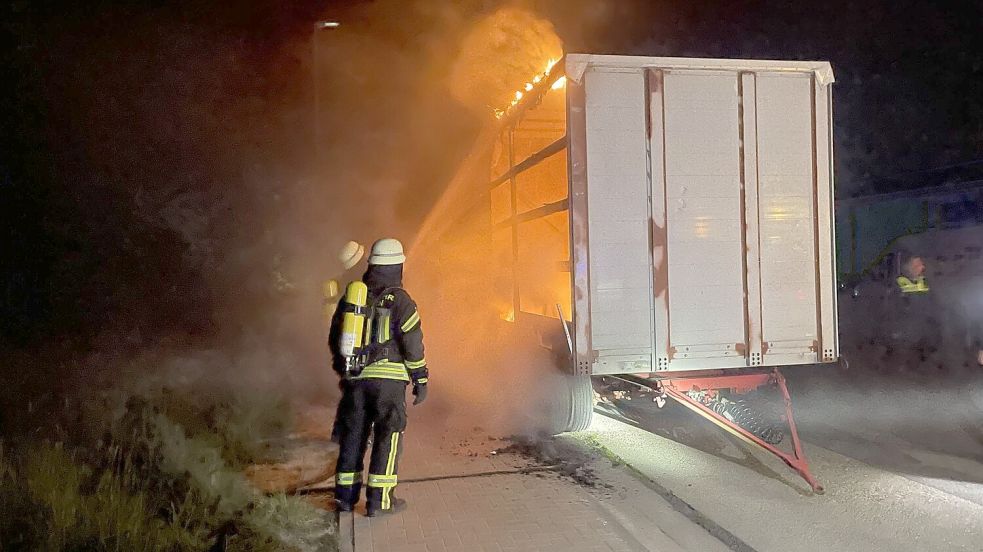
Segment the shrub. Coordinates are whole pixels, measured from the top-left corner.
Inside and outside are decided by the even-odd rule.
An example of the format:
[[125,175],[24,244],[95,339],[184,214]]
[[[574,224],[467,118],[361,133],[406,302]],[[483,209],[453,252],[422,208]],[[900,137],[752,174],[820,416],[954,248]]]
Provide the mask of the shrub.
[[[285,400],[261,398],[243,392],[215,396],[164,390],[129,396],[120,407],[102,409],[101,415],[92,414],[84,422],[93,425],[77,443],[52,442],[30,445],[15,453],[0,445],[0,550],[176,551],[206,549],[216,545],[225,550],[323,550],[336,529],[326,513],[292,496],[265,496],[250,486],[240,469],[248,463],[261,460],[268,451],[263,442],[284,431],[290,413]],[[104,435],[92,442],[92,435]]]

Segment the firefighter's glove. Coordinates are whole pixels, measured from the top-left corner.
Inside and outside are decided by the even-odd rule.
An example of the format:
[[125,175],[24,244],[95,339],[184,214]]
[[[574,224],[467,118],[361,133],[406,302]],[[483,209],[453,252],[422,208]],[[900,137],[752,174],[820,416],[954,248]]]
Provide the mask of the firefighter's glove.
[[413,385],[413,389],[412,393],[415,398],[412,404],[417,405],[422,403],[426,400],[427,394],[427,384],[423,383],[416,383]]

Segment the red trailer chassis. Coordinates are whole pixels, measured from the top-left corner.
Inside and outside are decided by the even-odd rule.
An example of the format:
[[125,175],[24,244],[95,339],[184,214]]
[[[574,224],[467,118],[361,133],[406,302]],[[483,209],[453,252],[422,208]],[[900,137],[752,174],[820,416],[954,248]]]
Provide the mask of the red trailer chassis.
[[[784,378],[777,367],[772,372],[727,374],[723,371],[679,372],[668,378],[657,378],[630,376],[612,376],[626,381],[664,393],[692,411],[748,444],[759,447],[776,456],[804,479],[817,494],[824,493],[823,487],[812,474],[799,437],[793,415],[791,399]],[[785,410],[783,420],[787,425],[792,444],[792,451],[786,451],[766,441],[711,409],[708,405],[690,395],[694,391],[708,392],[711,396],[722,390],[727,390],[740,394],[771,384],[777,386],[783,399]]]

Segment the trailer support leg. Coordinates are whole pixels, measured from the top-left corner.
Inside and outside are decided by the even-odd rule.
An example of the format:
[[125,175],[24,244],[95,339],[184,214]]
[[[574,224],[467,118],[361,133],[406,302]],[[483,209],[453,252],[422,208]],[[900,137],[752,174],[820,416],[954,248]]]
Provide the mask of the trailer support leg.
[[786,385],[785,378],[776,367],[774,371],[775,381],[782,395],[784,401],[786,413],[786,417],[793,445],[793,458],[782,458],[787,464],[795,470],[808,482],[815,492],[822,493],[824,490],[822,486],[812,475],[809,469],[808,462],[803,451],[793,415],[791,398]]
[[[808,462],[804,454],[793,416],[791,400],[785,380],[777,367],[770,376],[765,374],[730,376],[726,378],[730,384],[736,379],[749,378],[749,384],[754,385],[751,379],[765,377],[778,386],[785,404],[785,415],[792,442],[792,452],[788,453],[767,442],[712,410],[699,401],[692,398],[686,392],[688,385],[692,387],[695,381],[685,379],[663,380],[663,388],[668,395],[684,406],[714,423],[726,431],[748,443],[762,448],[778,457],[805,480],[818,495],[825,491],[822,486],[810,472]],[[713,378],[700,378],[700,388],[724,388],[730,385],[714,385]]]

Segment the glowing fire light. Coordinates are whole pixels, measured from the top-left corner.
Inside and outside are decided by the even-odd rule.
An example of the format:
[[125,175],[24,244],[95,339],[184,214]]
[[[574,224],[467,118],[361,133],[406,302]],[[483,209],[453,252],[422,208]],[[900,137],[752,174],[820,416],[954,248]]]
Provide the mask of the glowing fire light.
[[[507,108],[503,109],[494,109],[495,118],[501,118],[524,97],[524,93],[532,91],[536,84],[540,83],[544,78],[548,77],[553,67],[558,63],[559,59],[550,59],[547,64],[544,72],[535,76],[531,82],[525,83],[521,90],[516,91],[514,97]],[[565,87],[566,77],[559,77],[551,86],[552,91]]]

